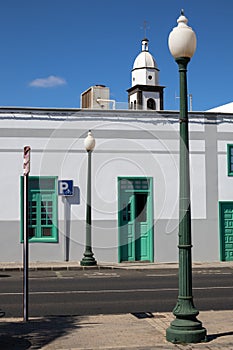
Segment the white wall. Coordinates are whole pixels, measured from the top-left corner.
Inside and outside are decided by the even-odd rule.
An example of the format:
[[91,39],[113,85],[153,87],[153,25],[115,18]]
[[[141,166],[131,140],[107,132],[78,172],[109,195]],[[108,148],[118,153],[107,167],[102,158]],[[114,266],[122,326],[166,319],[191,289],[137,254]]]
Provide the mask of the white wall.
[[[85,235],[85,214],[87,155],[82,142],[91,128],[96,139],[96,147],[92,155],[93,215],[93,243],[96,257],[101,261],[117,261],[118,244],[117,213],[117,176],[152,176],[154,181],[155,261],[177,261],[178,208],[179,188],[179,121],[174,113],[165,113],[130,111],[126,112],[120,111],[103,112],[91,111],[80,111],[67,115],[57,112],[49,117],[45,113],[26,115],[18,114],[16,118],[0,114],[0,159],[2,165],[0,189],[1,196],[0,227],[4,243],[0,250],[1,261],[20,260],[22,251],[19,241],[20,209],[20,196],[19,179],[23,172],[23,146],[31,145],[31,175],[45,175],[56,176],[60,179],[74,179],[74,185],[80,187],[80,204],[71,206],[71,236],[70,259],[80,260],[84,249]],[[219,260],[218,216],[216,209],[218,200],[233,200],[233,187],[226,168],[226,144],[233,139],[233,125],[227,120],[225,128],[223,123],[218,127],[214,124],[206,124],[205,118],[201,114],[190,117],[190,164],[193,238],[194,244],[193,252],[195,260]],[[64,203],[60,196],[58,200],[59,230],[59,244],[30,244],[32,260],[64,260]],[[208,146],[216,142],[216,151]],[[217,164],[212,156],[217,151]],[[212,249],[206,249],[207,244],[211,245]],[[212,185],[215,181],[219,181],[217,186]],[[7,244],[11,249],[6,250]]]

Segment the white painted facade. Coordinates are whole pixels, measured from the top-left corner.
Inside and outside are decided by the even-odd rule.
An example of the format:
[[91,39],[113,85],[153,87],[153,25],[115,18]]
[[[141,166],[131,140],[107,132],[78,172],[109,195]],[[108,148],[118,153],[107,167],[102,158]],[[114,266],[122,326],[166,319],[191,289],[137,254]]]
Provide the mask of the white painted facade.
[[[150,177],[153,182],[153,246],[154,250],[153,261],[160,262],[177,262],[178,224],[178,214],[179,146],[179,125],[178,116],[176,112],[72,110],[19,109],[1,108],[0,113],[0,149],[2,169],[0,176],[1,209],[0,214],[0,230],[2,238],[0,249],[1,261],[22,261],[22,244],[20,240],[20,178],[23,174],[23,146],[31,145],[31,169],[30,176],[56,176],[57,180],[72,179],[76,188],[80,191],[80,200],[70,199],[69,210],[70,219],[65,217],[65,198],[57,195],[58,207],[58,242],[53,243],[43,242],[30,243],[30,261],[64,261],[67,255],[67,222],[70,226],[69,241],[69,260],[82,260],[85,243],[86,179],[87,167],[87,156],[83,142],[90,128],[96,140],[96,147],[92,155],[92,191],[93,221],[92,234],[94,255],[97,261],[117,262],[119,258],[119,198],[118,177]],[[227,170],[228,158],[226,145],[233,144],[233,128],[232,115],[192,112],[190,116],[190,147],[191,199],[193,254],[193,261],[217,261],[221,260],[219,203],[223,201],[233,202],[233,177],[229,176]]]

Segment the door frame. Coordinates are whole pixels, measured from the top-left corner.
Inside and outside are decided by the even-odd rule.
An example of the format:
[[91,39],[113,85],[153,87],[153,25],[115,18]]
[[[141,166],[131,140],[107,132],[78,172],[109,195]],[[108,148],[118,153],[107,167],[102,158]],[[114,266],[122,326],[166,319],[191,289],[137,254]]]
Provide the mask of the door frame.
[[[122,262],[121,243],[121,216],[120,218],[121,212],[121,206],[120,208],[121,202],[121,180],[146,180],[149,182],[149,186],[147,190],[140,189],[136,189],[128,190],[129,194],[131,192],[132,194],[137,193],[148,193],[148,208],[150,208],[150,213],[149,217],[150,219],[148,223],[150,228],[149,239],[149,248],[148,257],[149,257],[148,261],[153,262],[154,262],[154,215],[153,194],[153,177],[141,176],[119,176],[117,177],[118,195],[118,262]],[[135,248],[135,241],[134,239],[133,245]]]
[[226,260],[225,255],[225,235],[223,235],[224,231],[224,219],[222,215],[222,210],[224,206],[224,205],[231,204],[233,209],[233,201],[219,201],[219,230],[220,248],[220,261],[233,261],[233,260]]

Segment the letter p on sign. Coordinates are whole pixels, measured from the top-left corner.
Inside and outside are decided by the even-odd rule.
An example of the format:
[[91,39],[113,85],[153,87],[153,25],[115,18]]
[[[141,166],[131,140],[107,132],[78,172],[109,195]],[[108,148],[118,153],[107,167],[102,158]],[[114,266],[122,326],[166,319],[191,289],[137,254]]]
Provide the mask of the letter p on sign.
[[59,195],[68,196],[72,196],[73,194],[73,180],[59,180],[58,183],[58,193]]

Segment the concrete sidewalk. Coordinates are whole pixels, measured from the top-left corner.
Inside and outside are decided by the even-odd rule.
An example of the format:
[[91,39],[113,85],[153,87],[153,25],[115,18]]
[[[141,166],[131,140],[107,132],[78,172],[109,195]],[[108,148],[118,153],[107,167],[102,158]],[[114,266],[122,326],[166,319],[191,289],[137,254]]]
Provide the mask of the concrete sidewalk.
[[216,350],[233,349],[233,334],[232,311],[209,311],[200,313],[199,318],[208,332],[207,342],[198,344],[172,344],[167,342],[165,336],[166,329],[173,318],[172,314],[168,313],[152,313],[88,316],[35,318],[26,323],[19,319],[0,319],[0,348],[3,350],[24,350],[28,349],[55,350],[108,350],[112,349],[117,350],[141,350],[164,349],[177,349],[181,350],[200,349]]

